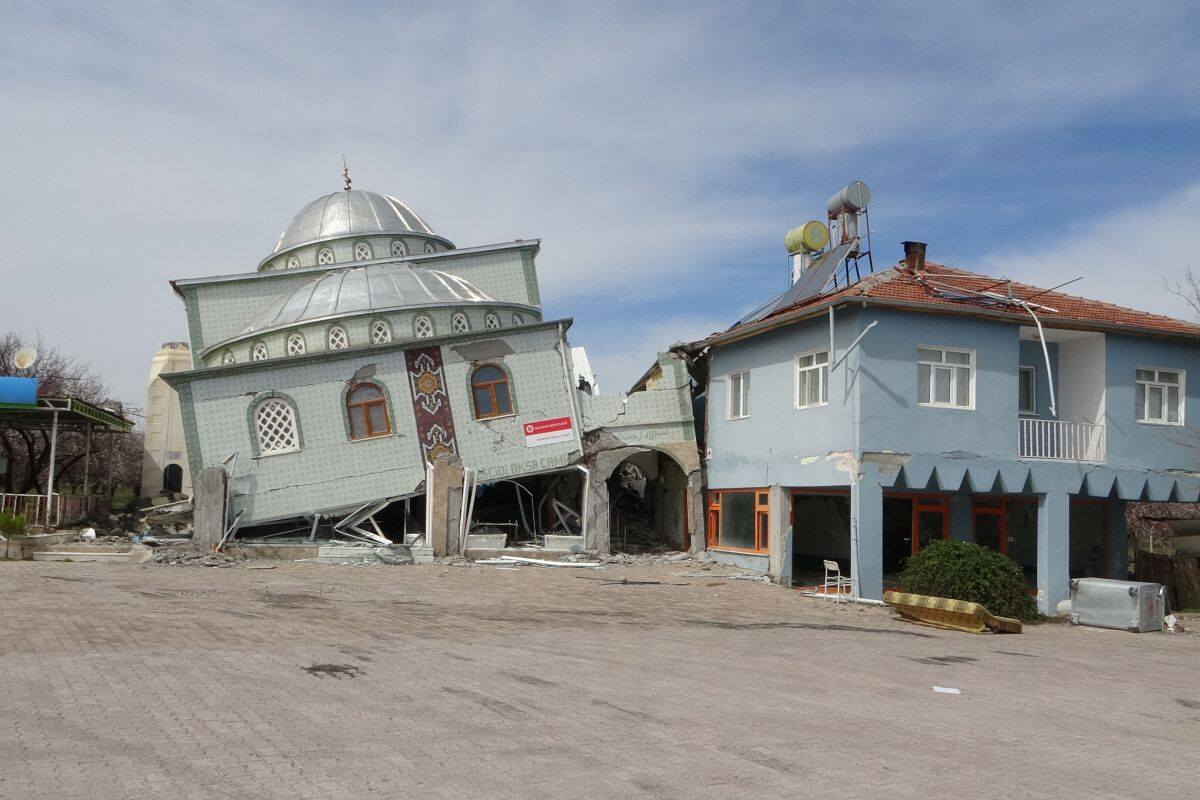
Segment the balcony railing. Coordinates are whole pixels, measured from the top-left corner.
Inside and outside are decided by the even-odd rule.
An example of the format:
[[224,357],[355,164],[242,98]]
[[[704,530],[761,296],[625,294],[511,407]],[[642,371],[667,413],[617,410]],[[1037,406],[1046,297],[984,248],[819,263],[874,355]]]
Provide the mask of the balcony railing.
[[1025,459],[1057,460],[1089,462],[1103,462],[1105,458],[1105,425],[1030,418],[1019,419],[1019,457]]

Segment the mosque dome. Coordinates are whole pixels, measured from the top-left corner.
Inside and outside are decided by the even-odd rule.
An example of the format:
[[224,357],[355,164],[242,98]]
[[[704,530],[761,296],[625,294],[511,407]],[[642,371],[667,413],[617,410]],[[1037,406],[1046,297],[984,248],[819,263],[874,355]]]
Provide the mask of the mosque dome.
[[363,235],[386,234],[413,234],[441,239],[422,218],[395,197],[364,190],[344,190],[332,193],[312,201],[299,211],[283,230],[272,252],[272,256],[304,245],[335,238]]
[[335,270],[304,284],[292,291],[280,296],[235,335],[235,339],[261,332],[323,319],[373,312],[401,310],[407,308],[443,305],[459,306],[475,303],[495,303],[494,299],[460,277],[438,270],[401,263],[387,263]]

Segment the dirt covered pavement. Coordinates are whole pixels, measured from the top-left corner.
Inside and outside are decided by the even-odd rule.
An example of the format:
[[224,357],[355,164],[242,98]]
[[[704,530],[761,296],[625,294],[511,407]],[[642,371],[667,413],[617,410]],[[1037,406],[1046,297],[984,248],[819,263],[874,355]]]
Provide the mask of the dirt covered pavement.
[[[601,570],[459,566],[358,567],[281,564],[270,570],[117,564],[0,562],[0,704],[0,798],[285,798],[644,797],[650,798],[817,797],[1180,797],[1191,791],[1200,736],[1200,635],[1133,634],[1045,624],[1018,636],[976,636],[922,628],[894,619],[889,611],[806,599],[790,590],[698,572],[696,563],[606,567]],[[961,689],[961,695],[935,693],[933,686]]]

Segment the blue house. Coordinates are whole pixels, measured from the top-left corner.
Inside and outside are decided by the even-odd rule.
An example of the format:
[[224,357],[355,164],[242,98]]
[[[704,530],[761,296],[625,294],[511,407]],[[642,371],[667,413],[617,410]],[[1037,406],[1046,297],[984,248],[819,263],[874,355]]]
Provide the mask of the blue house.
[[[1075,576],[1126,577],[1129,558],[1124,506],[1130,501],[1195,501],[1200,493],[1197,440],[1187,415],[1200,415],[1200,325],[925,262],[925,244],[906,241],[904,261],[831,291],[795,291],[823,262],[810,252],[794,270],[794,288],[730,329],[685,347],[699,365],[706,396],[707,547],[714,558],[768,573],[783,583],[820,583],[823,560],[838,560],[857,596],[879,599],[905,559],[935,539],[956,537],[1005,552],[1022,566],[1043,610],[1053,612]],[[851,219],[842,223],[842,241],[855,248]],[[840,244],[831,249],[833,259],[848,263]]]

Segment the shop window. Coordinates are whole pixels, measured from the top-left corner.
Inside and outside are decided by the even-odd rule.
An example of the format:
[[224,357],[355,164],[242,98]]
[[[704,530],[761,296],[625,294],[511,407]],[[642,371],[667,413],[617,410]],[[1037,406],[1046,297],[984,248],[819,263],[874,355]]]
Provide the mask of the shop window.
[[385,394],[380,387],[372,383],[363,383],[356,386],[348,392],[346,402],[350,433],[350,438],[355,440],[391,434],[390,421]]
[[750,489],[746,490],[714,490],[709,493],[707,538],[710,547],[757,552],[766,552],[769,548],[769,503],[767,489]]

